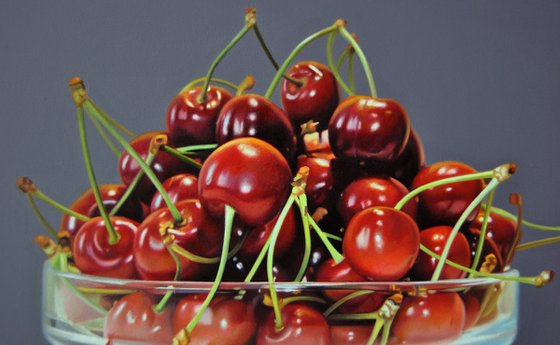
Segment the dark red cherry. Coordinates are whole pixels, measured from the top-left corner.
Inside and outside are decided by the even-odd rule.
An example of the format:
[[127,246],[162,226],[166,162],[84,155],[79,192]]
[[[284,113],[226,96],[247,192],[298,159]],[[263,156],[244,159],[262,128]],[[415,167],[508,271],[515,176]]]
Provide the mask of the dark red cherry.
[[309,168],[309,173],[305,190],[310,204],[313,208],[324,205],[331,200],[329,200],[333,186],[334,181],[331,173],[330,162],[332,157],[326,156],[309,156],[303,155],[298,157],[298,163],[297,165],[298,169],[305,166]]
[[183,146],[215,143],[216,123],[221,109],[232,97],[231,93],[222,88],[214,86],[209,87],[207,93],[207,101],[200,105],[197,100],[202,88],[201,85],[184,91],[173,98],[167,110],[167,128],[172,142],[179,146]]
[[[374,206],[379,206],[394,207],[409,191],[402,183],[395,179],[382,177],[368,177],[356,180],[346,187],[339,198],[337,208],[339,213],[347,223],[356,213],[364,209]],[[415,220],[416,216],[417,202],[414,198],[401,209]]]
[[289,118],[285,112],[271,101],[260,95],[254,94],[247,94],[233,97],[222,109],[217,122],[216,137],[217,143],[221,145],[231,140],[243,137],[254,137],[267,142],[276,148],[289,160],[293,159],[296,148],[296,138],[294,134],[294,130]]
[[[184,173],[170,177],[163,182],[163,186],[171,200],[174,204],[182,200],[198,198],[198,181],[195,175]],[[152,199],[150,210],[153,212],[166,206],[165,202],[162,197],[160,191],[156,191]]]
[[[480,257],[479,263],[476,268],[479,271],[487,256],[491,254],[496,257],[496,266],[493,272],[502,272],[507,264],[505,263],[501,252],[496,244],[492,238],[487,235],[485,240],[483,244],[482,252]],[[480,236],[480,230],[475,228],[471,226],[465,233],[467,239],[470,245],[471,251],[471,255],[474,259],[478,245],[478,243]]]
[[104,329],[104,335],[110,342],[139,342],[157,345],[167,345],[172,343],[173,333],[171,325],[172,315],[172,309],[168,307],[164,308],[161,312],[156,312],[153,307],[158,301],[153,297],[142,292],[138,292],[122,297],[119,301],[115,303],[105,318]]
[[[94,195],[91,189],[88,189],[74,201],[69,208],[79,213],[89,217],[95,217],[100,215]],[[105,209],[109,212],[117,203],[125,192],[127,187],[121,184],[100,184],[99,188]],[[125,203],[121,207],[117,215],[137,221],[141,221],[143,218],[142,206],[139,200],[133,197],[129,197]],[[73,217],[68,215],[63,215],[60,226],[60,230],[66,230],[70,235],[71,239],[73,239],[77,231],[85,223]]]
[[[185,164],[173,156],[163,151],[159,151],[156,156],[151,166],[151,168],[161,182],[172,176],[185,171],[187,168]],[[119,172],[122,180],[125,185],[129,185],[141,169],[136,160],[125,151],[122,152],[119,163]],[[158,134],[166,134],[165,132],[159,131],[154,131],[141,134],[133,139],[130,144],[135,151],[145,160],[148,154],[150,143],[153,137]],[[155,187],[147,176],[143,176],[136,187],[135,193],[145,204],[150,204],[151,200],[156,189]]]
[[[145,219],[139,227],[134,246],[134,252],[138,271],[143,279],[150,280],[173,280],[176,270],[176,264],[163,243],[160,231],[161,227],[173,222],[173,217],[166,208],[153,213]],[[194,254],[205,257],[214,257],[218,255],[221,249],[222,225],[219,221],[209,216],[202,207],[201,203],[195,199],[179,201],[176,205],[186,224],[169,231],[173,235],[176,244]],[[180,280],[195,279],[199,277],[205,265],[193,262],[179,255],[181,263],[181,271]]]
[[457,293],[439,293],[430,294],[425,297],[405,297],[392,326],[392,333],[397,339],[399,344],[450,344],[454,340],[461,336],[465,321],[465,305]]
[[[516,221],[493,212],[490,212],[487,224],[486,235],[494,241],[498,248],[504,259],[508,254],[515,240],[517,225]],[[480,210],[480,211],[476,218],[470,226],[476,229],[481,229],[484,218],[484,210]]]
[[330,325],[330,333],[331,337],[330,345],[366,345],[370,337],[372,330],[373,325]]
[[[363,282],[367,280],[354,271],[346,261],[346,259],[337,264],[330,258],[325,261],[320,265],[315,274],[315,280],[318,282]],[[349,290],[336,290],[324,289],[323,294],[332,301],[336,301],[355,291]],[[347,302],[349,304],[355,304],[359,303],[367,298],[366,296],[361,296],[363,297],[353,299]]]
[[[425,247],[439,255],[441,255],[451,232],[452,228],[448,226],[436,226],[420,231],[420,241]],[[471,263],[471,252],[469,243],[464,235],[459,232],[453,241],[448,256],[448,260],[466,267],[470,267]],[[414,265],[411,272],[412,276],[417,280],[430,280],[439,261],[423,252],[420,252]],[[445,264],[441,272],[440,279],[459,279],[466,277],[466,272],[460,270]]]
[[419,136],[415,130],[411,128],[409,139],[402,153],[392,165],[389,171],[390,175],[402,182],[405,186],[410,186],[414,178],[417,174],[425,165],[426,160],[425,155],[424,148]]
[[81,273],[85,274],[124,279],[131,279],[137,277],[133,247],[139,224],[132,220],[122,217],[111,217],[110,220],[116,232],[120,237],[119,241],[114,244],[109,244],[109,235],[104,220],[100,217],[95,217],[84,224],[78,231],[74,239],[72,248],[75,266],[79,269]]
[[372,207],[359,212],[350,220],[344,234],[343,243],[343,253],[352,269],[362,276],[377,281],[396,281],[403,277],[413,265],[419,252],[420,237],[418,227],[412,218],[405,213],[388,207]]
[[[449,184],[429,189],[419,195],[419,207],[425,221],[431,224],[438,225],[449,225],[453,226],[457,221],[463,212],[483,189],[483,180],[472,181]],[[415,189],[423,185],[446,178],[464,175],[478,172],[466,164],[460,162],[444,161],[427,166],[420,171],[413,180],[411,188]],[[468,221],[472,221],[476,217],[478,210],[469,216]]]
[[[255,316],[254,307],[244,301],[222,296],[214,298],[191,333],[190,336],[190,344],[240,345],[249,343],[255,332],[257,323]],[[196,294],[190,294],[179,300],[173,316],[173,327],[175,334],[179,332],[186,327],[198,311],[205,299],[206,295]]]
[[481,301],[474,294],[469,291],[465,292],[460,295],[465,305],[466,315],[464,329],[465,330],[469,329],[475,326],[478,321],[480,317],[481,309]]
[[391,99],[377,99],[367,96],[353,96],[340,103],[330,120],[329,127],[329,139],[331,148],[336,157],[351,159],[376,161],[384,163],[394,161],[403,151],[408,140],[410,132],[410,123],[405,110],[399,103]]
[[[227,261],[226,270],[224,274],[224,281],[244,281],[244,280],[251,269],[253,265],[254,261],[253,259],[243,258],[237,255]],[[289,282],[294,280],[296,273],[292,267],[287,267],[283,265],[282,260],[275,259],[273,263],[273,277],[276,282]],[[266,258],[257,271],[252,281],[266,282],[268,280],[266,264]]]
[[270,310],[261,324],[257,332],[256,345],[284,344],[285,345],[303,344],[326,345],[330,344],[330,332],[328,324],[325,318],[321,313],[306,305],[297,303],[290,303],[282,308],[281,312],[284,328],[278,332],[275,328],[274,313]]
[[295,124],[300,124],[311,120],[319,123],[320,128],[327,128],[330,118],[337,106],[339,101],[339,91],[337,82],[333,74],[327,66],[314,61],[303,61],[292,66],[286,73],[290,77],[302,83],[302,85],[297,85],[286,79],[282,80],[281,95],[281,100],[283,107]]
[[278,213],[285,202],[291,187],[290,183],[292,176],[288,163],[278,150],[264,141],[254,138],[241,138],[230,141],[216,149],[207,159],[203,165],[199,175],[199,195],[206,209],[216,215],[223,215],[225,203],[229,205],[236,211],[241,222],[250,226],[256,226],[265,224],[273,219]]

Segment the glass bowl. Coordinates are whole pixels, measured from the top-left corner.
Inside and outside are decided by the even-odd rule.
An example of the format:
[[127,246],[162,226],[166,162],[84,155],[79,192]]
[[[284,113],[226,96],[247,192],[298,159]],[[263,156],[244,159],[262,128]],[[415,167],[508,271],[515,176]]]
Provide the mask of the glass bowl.
[[[203,294],[209,291],[212,282],[189,282],[125,280],[107,278],[56,271],[48,262],[44,264],[43,283],[43,302],[42,319],[44,335],[51,344],[148,345],[155,345],[152,341],[144,340],[124,341],[116,339],[109,340],[105,335],[104,329],[106,315],[98,309],[101,305],[107,310],[122,296],[140,291],[155,297],[156,302],[168,291],[173,291],[173,296],[167,308],[173,308],[178,299],[195,294]],[[398,292],[402,293],[405,297],[421,299],[425,295],[459,293],[465,305],[467,323],[473,324],[456,339],[442,339],[438,344],[512,344],[517,332],[519,297],[519,288],[517,282],[506,282],[488,278],[477,278],[431,282],[376,282],[354,283],[320,283],[316,282],[300,283],[276,283],[278,294],[284,296],[323,296],[325,292],[344,289],[344,293],[362,290],[372,290],[379,294],[393,295]],[[246,291],[245,300],[250,299],[255,308],[265,309],[262,296],[268,291],[268,284],[264,282],[241,283],[235,282],[223,282],[220,286],[217,296],[238,296],[240,290]],[[331,339],[331,344],[367,344],[365,340],[357,340],[360,336],[358,330],[368,326],[367,339],[373,327],[374,320],[358,321],[346,320],[342,323],[328,318],[331,336],[341,338],[341,334],[335,335],[334,330],[345,330],[344,341]],[[328,305],[312,304],[322,313],[332,302]],[[517,270],[510,270],[502,275],[511,276],[518,276]],[[388,344],[401,344],[393,335]],[[254,344],[254,337],[249,334],[247,344]],[[262,322],[263,317],[255,317],[255,323]],[[204,344],[193,340],[192,344]],[[425,340],[416,344],[426,344]]]

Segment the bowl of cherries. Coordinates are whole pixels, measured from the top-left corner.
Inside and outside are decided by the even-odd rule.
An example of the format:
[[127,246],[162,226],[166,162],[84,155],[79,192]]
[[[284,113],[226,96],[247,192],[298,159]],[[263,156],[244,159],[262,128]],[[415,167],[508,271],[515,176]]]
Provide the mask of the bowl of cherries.
[[[521,195],[509,195],[513,214],[493,205],[495,190],[515,173],[516,165],[509,162],[482,172],[452,159],[427,165],[420,135],[411,126],[407,111],[397,100],[379,97],[367,58],[342,19],[301,41],[281,65],[274,60],[258,27],[254,8],[246,10],[242,29],[216,57],[205,76],[192,80],[172,98],[166,113],[165,130],[135,134],[105,112],[91,97],[83,81],[75,76],[68,82],[76,111],[84,163],[91,186],[68,207],[54,201],[27,177],[18,178],[17,184],[48,233],[33,239],[47,256],[43,280],[43,331],[52,344],[410,344],[511,344],[516,336],[519,283],[542,287],[551,281],[554,273],[546,269],[534,276],[522,276],[509,265],[516,252],[560,241],[556,237],[521,243],[522,226],[553,229],[522,220]],[[277,72],[263,95],[250,93],[256,78],[250,75],[238,84],[215,77],[215,71],[232,47],[252,31]],[[86,135],[88,123],[92,124],[114,154],[121,182],[113,184],[98,184]],[[326,38],[327,65],[316,61],[297,61],[297,56],[310,42]],[[35,203],[38,199],[62,212],[59,228],[51,226]],[[370,89],[365,93],[356,93],[353,64],[358,59]],[[334,44],[337,37],[349,43],[335,60]],[[280,104],[270,100],[279,87]]]

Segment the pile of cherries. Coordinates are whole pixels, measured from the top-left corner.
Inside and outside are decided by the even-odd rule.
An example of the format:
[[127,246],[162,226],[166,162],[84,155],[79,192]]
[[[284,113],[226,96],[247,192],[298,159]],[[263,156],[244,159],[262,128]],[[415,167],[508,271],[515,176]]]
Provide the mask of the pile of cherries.
[[[171,289],[168,293],[148,292],[98,294],[95,300],[77,286],[68,290],[71,311],[84,299],[98,306],[94,311],[105,318],[104,335],[110,342],[133,341],[155,344],[260,344],[402,344],[449,342],[474,325],[490,321],[497,310],[489,300],[499,297],[500,284],[456,292],[410,295],[402,291],[384,292],[344,289],[297,293],[275,292],[278,282],[358,283],[439,280],[481,276],[507,279],[499,274],[507,268],[520,242],[521,219],[491,205],[495,188],[516,170],[511,163],[482,173],[459,161],[445,161],[426,166],[422,143],[403,106],[393,99],[378,98],[370,69],[357,42],[341,20],[304,40],[280,67],[273,61],[278,70],[265,95],[246,93],[255,81],[250,76],[238,86],[212,76],[219,62],[239,39],[252,29],[267,52],[252,9],[247,11],[244,28],[213,63],[207,75],[190,83],[173,98],[166,113],[166,131],[152,131],[134,136],[93,102],[79,77],[69,81],[73,100],[76,104],[83,152],[91,187],[67,208],[48,198],[29,178],[20,178],[17,183],[53,237],[39,236],[35,238],[57,269],[111,278],[168,281],[212,281],[211,289],[203,294],[175,295]],[[118,168],[122,184],[100,184],[96,182],[86,137],[86,118],[95,125],[112,150],[119,154]],[[326,35],[329,67],[315,61],[293,62],[296,55],[306,44]],[[257,293],[251,290],[216,294],[221,282],[269,281],[269,288]],[[53,229],[36,208],[35,197],[48,202],[65,213],[58,229]],[[355,55],[361,60],[371,95],[355,94],[352,65]],[[332,60],[333,41],[337,35],[350,42],[337,63]],[[551,280],[552,272],[546,271],[535,277],[514,279],[539,286]],[[281,107],[269,99],[281,82]],[[349,68],[346,83],[339,70],[345,62]],[[82,322],[85,315],[67,315],[72,322]],[[512,202],[520,207],[520,197],[513,195]],[[340,87],[350,96],[342,99]],[[118,153],[115,142],[125,150]]]

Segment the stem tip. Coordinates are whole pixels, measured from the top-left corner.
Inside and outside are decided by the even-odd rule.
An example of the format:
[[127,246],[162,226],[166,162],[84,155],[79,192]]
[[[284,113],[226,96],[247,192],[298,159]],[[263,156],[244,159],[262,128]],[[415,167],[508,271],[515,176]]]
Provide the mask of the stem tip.
[[245,22],[248,27],[253,27],[256,23],[256,9],[252,7],[248,7],[245,11]]
[[536,278],[536,282],[535,286],[539,288],[544,286],[551,282],[554,278],[555,274],[555,272],[551,270],[545,270]]
[[521,194],[517,193],[511,193],[509,197],[509,202],[511,205],[520,207],[522,204],[522,198]]
[[163,145],[167,145],[168,141],[168,136],[165,134],[158,134],[153,137],[150,143],[149,152],[155,155],[160,149]]
[[344,19],[340,18],[335,21],[334,25],[338,27],[345,27],[347,23],[348,22]]
[[83,80],[80,77],[74,76],[69,80],[68,85],[69,87],[73,87],[81,85],[81,86],[85,87]]
[[493,172],[494,176],[500,183],[503,182],[508,179],[515,173],[517,169],[517,165],[514,163],[508,163],[499,166],[494,169]]
[[31,179],[27,177],[18,177],[17,180],[16,184],[18,189],[24,193],[29,193],[33,194],[37,191],[37,187]]

